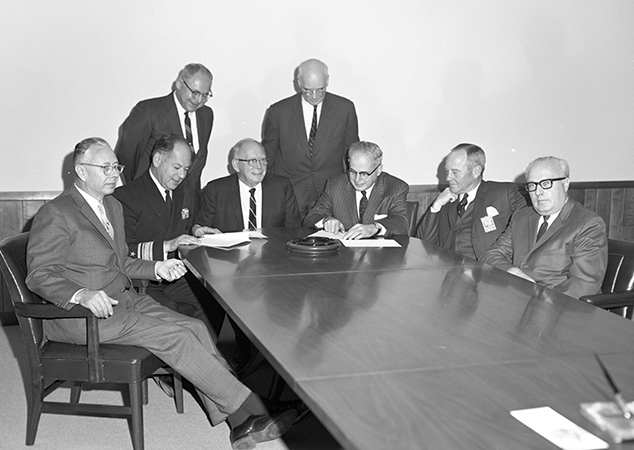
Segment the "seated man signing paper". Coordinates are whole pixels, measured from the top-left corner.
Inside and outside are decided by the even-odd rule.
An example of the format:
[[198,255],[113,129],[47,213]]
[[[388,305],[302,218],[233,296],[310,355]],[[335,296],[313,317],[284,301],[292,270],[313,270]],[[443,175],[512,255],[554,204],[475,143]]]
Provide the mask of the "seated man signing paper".
[[326,182],[326,186],[317,203],[310,211],[304,220],[304,226],[314,226],[333,233],[344,233],[341,239],[358,239],[391,234],[407,236],[409,224],[406,206],[406,197],[410,188],[405,182],[381,170],[383,154],[379,146],[373,143],[363,141],[351,145],[347,155],[347,172],[333,177]]

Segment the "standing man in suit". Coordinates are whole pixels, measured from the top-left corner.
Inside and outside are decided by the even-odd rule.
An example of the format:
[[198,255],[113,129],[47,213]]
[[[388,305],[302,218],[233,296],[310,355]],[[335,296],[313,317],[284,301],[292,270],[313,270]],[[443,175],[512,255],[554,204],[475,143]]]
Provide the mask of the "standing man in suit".
[[204,105],[213,94],[211,88],[213,77],[210,71],[202,64],[190,63],[181,70],[173,84],[173,91],[166,96],[141,101],[132,110],[130,114],[120,127],[118,141],[115,148],[115,152],[119,160],[126,168],[125,181],[129,182],[142,176],[151,165],[151,153],[157,139],[164,134],[180,134],[190,143],[196,156],[188,173],[186,180],[195,192],[200,192],[201,184],[201,174],[206,162],[208,151],[208,143],[212,129],[214,116],[212,109]]
[[[263,146],[253,139],[242,139],[231,149],[232,165],[236,173],[222,178],[210,181],[202,192],[201,209],[193,229],[194,236],[202,237],[206,233],[228,232],[267,227],[299,227],[301,223],[293,189],[288,179],[274,174],[267,174],[268,161]],[[235,371],[241,376],[257,353],[252,351],[250,341],[233,321],[231,321],[236,337],[236,348],[231,364]]]
[[[160,137],[156,142],[153,149],[151,166],[142,176],[116,189],[113,195],[122,203],[124,215],[126,240],[131,257],[157,261],[178,257],[177,250],[179,245],[199,245],[199,240],[190,234],[195,218],[196,195],[190,185],[183,182],[192,165],[193,156],[191,148],[186,140],[180,135],[168,134]],[[172,282],[150,280],[147,287],[147,293],[159,303],[177,312],[200,319],[207,325],[215,341],[219,336],[225,313],[210,293],[189,271],[185,276]]]
[[422,218],[417,234],[419,238],[452,250],[474,259],[479,259],[499,237],[506,227],[513,212],[527,206],[526,199],[519,193],[516,184],[486,181],[482,178],[485,167],[486,159],[484,151],[476,145],[463,143],[452,149],[445,161],[446,174],[449,185],[436,199]]
[[304,220],[304,226],[315,226],[333,233],[344,233],[341,239],[357,239],[389,234],[408,235],[409,223],[406,205],[406,197],[410,188],[405,182],[381,170],[383,154],[378,145],[370,142],[361,141],[352,145],[348,151],[347,164],[347,171],[328,180],[326,186],[317,203]]
[[[107,142],[100,138],[87,138],[76,145],[73,157],[76,184],[55,199],[41,207],[34,219],[27,250],[27,286],[35,293],[62,308],[71,309],[78,304],[89,309],[98,319],[100,342],[145,347],[196,386],[213,426],[226,420],[231,428],[230,440],[234,449],[254,448],[257,442],[277,438],[289,428],[296,416],[296,411],[292,410],[270,416],[261,400],[230,373],[215,346],[207,329],[201,321],[177,313],[157,303],[150,296],[137,294],[130,286],[130,278],[176,280],[187,272],[182,262],[175,259],[152,261],[129,257],[125,240],[123,212],[120,204],[112,195],[118,178],[123,169]],[[86,342],[85,320],[46,320],[44,332],[49,340],[81,344]]]
[[553,157],[541,157],[528,164],[526,172],[526,189],[529,193],[533,206],[519,211],[514,214],[508,227],[498,240],[482,257],[482,261],[518,276],[576,298],[586,295],[599,293],[607,265],[607,240],[605,223],[601,217],[568,197],[569,179],[569,166],[565,160]]
[[290,178],[296,196],[301,217],[303,218],[322,192],[327,179],[343,172],[345,153],[351,144],[359,141],[357,116],[354,105],[350,100],[327,92],[329,78],[327,66],[319,60],[311,59],[300,64],[296,71],[296,84],[299,90],[297,94],[271,105],[266,115],[264,122],[262,143],[270,160],[269,172]]

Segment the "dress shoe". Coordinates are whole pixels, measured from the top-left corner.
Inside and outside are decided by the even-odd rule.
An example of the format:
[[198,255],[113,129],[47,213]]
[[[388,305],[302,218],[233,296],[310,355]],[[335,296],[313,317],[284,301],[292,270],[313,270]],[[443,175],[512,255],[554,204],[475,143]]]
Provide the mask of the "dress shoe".
[[273,401],[269,400],[263,401],[266,407],[270,414],[274,414],[286,411],[292,410],[296,411],[297,415],[296,419],[294,420],[293,425],[296,425],[306,419],[311,413],[310,409],[306,406],[304,402],[298,399],[297,400],[287,401]]
[[167,396],[171,398],[175,398],[175,394],[172,376],[166,375],[155,375],[153,378],[156,383]]
[[295,410],[290,410],[276,414],[251,416],[244,422],[233,429],[230,434],[230,440],[233,450],[250,450],[255,448],[257,443],[264,442],[276,439],[280,437],[292,426],[297,414]]

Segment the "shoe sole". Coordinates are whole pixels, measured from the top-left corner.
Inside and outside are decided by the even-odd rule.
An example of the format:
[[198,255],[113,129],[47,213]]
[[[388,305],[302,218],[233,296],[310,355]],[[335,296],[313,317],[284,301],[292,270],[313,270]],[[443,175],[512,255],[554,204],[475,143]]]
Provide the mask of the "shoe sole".
[[255,449],[257,443],[274,440],[279,438],[291,428],[297,415],[296,410],[290,410],[281,414],[266,427],[262,430],[257,432],[253,432],[241,439],[234,442],[232,445],[232,450],[250,450]]

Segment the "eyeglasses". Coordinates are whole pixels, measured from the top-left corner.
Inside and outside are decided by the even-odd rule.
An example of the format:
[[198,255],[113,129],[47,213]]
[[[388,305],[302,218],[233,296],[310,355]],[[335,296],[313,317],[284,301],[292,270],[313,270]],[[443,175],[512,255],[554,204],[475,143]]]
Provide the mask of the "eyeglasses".
[[324,87],[316,89],[309,89],[302,87],[300,87],[303,93],[310,95],[315,95],[322,94],[326,91],[327,87]]
[[80,165],[85,165],[94,167],[98,167],[102,169],[105,176],[109,176],[113,174],[115,171],[116,175],[120,175],[123,171],[125,167],[126,166],[116,163],[118,164],[107,165],[109,164],[99,165],[87,163],[80,163]]
[[348,176],[352,176],[355,180],[356,179],[358,175],[362,179],[366,179],[376,172],[376,170],[381,166],[380,162],[370,173],[364,171],[358,172],[352,169],[347,169]]
[[211,97],[213,97],[213,94],[211,90],[207,93],[202,93],[198,91],[193,90],[185,81],[185,80],[181,78],[183,82],[183,83],[191,93],[194,98],[198,98],[204,102],[205,102]]
[[242,159],[236,158],[237,161],[244,162],[248,163],[249,166],[254,168],[258,166],[258,164],[261,166],[266,166],[268,163],[270,158],[254,159],[256,158],[250,159]]
[[532,192],[536,191],[538,185],[545,190],[551,189],[553,185],[553,182],[557,181],[561,181],[566,179],[569,177],[561,177],[557,178],[545,179],[538,182],[528,182],[525,184],[525,188],[528,192]]

